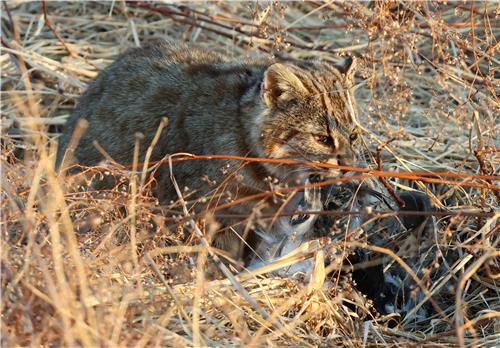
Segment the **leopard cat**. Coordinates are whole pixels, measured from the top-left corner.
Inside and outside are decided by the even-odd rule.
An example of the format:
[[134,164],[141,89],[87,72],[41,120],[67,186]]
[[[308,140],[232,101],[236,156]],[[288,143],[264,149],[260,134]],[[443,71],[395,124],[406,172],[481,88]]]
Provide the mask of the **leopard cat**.
[[[151,161],[162,160],[167,154],[186,153],[201,155],[230,155],[276,159],[286,159],[338,165],[349,165],[353,163],[358,133],[356,126],[357,108],[353,93],[356,59],[348,57],[335,64],[329,61],[313,60],[254,59],[236,60],[210,50],[192,45],[160,41],[143,48],[133,48],[124,53],[100,73],[83,94],[68,121],[59,140],[56,165],[66,167],[70,163],[92,166],[104,160],[102,149],[115,161],[122,164],[132,164],[134,149],[134,136],[139,133],[143,135],[138,158],[143,159],[162,119],[166,117],[168,122],[152,152]],[[300,164],[291,166],[262,162],[244,163],[229,159],[179,161],[174,164],[173,173],[180,188],[188,188],[193,206],[201,207],[200,201],[223,188],[224,194],[234,200],[269,190],[274,180],[284,184],[302,182],[311,172],[320,170],[328,177],[340,175],[338,170],[315,168]],[[228,227],[214,237],[214,245],[238,257],[243,246],[242,227],[229,228],[234,221],[221,219],[222,225]],[[161,203],[166,204],[178,198],[171,181],[168,165],[157,171],[157,194]],[[87,120],[88,127],[75,148],[68,151],[74,131],[80,119]],[[226,211],[248,215],[254,206],[249,203],[228,208]],[[280,205],[270,199],[265,205],[268,212],[276,212]],[[233,173],[227,168],[239,168],[237,174],[227,181],[227,175]]]

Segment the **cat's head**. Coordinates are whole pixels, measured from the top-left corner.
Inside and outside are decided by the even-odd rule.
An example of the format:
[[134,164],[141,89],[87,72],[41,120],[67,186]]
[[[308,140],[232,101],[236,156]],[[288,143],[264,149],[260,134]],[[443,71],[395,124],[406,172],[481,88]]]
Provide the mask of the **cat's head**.
[[[357,113],[357,106],[353,95],[355,63],[355,58],[347,58],[336,64],[318,61],[275,63],[268,67],[264,75],[261,91],[262,104],[264,108],[261,120],[260,139],[262,150],[267,157],[325,163],[336,165],[350,165],[354,162],[358,135],[355,124]],[[329,169],[325,174],[331,176],[340,173],[335,169]],[[300,171],[290,167],[290,171]]]

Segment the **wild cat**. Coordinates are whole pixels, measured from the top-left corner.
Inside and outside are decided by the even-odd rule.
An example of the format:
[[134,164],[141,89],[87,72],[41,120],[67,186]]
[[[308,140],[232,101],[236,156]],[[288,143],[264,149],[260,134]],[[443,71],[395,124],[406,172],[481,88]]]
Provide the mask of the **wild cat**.
[[[355,125],[357,109],[353,91],[356,60],[348,57],[337,64],[324,61],[279,61],[270,59],[237,61],[213,51],[194,46],[161,41],[144,48],[130,49],[100,73],[80,99],[60,138],[56,164],[61,165],[78,120],[85,119],[90,124],[74,151],[74,161],[83,165],[96,165],[105,158],[96,147],[97,142],[117,163],[132,164],[135,134],[140,133],[144,136],[138,154],[143,159],[163,117],[168,117],[168,125],[162,133],[152,153],[151,161],[158,161],[167,155],[181,152],[199,155],[231,155],[280,159],[288,159],[337,165],[349,165],[353,162],[358,134]],[[180,187],[189,189],[193,203],[216,192],[232,200],[269,190],[271,177],[284,184],[298,180],[303,182],[312,168],[300,165],[289,166],[258,162],[242,165],[231,180],[225,180],[230,168],[236,168],[243,163],[233,160],[218,159],[175,162],[173,173]],[[234,256],[242,254],[241,228],[227,228],[215,236],[214,245],[230,252]],[[178,198],[171,182],[168,166],[158,171],[158,197],[163,204]],[[232,206],[228,211],[248,214],[253,205]],[[265,203],[267,211],[276,212],[280,205],[270,200]],[[339,170],[323,170],[327,176],[337,176]],[[229,227],[234,221],[222,220],[224,226]],[[223,193],[219,189],[219,184],[224,184]]]

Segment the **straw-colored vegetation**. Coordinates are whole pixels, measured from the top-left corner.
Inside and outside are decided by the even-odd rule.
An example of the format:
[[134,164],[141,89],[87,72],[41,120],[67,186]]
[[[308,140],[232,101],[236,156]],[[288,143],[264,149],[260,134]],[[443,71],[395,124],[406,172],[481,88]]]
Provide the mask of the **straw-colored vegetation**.
[[[248,2],[136,3],[123,1],[97,2],[45,2],[36,2],[2,1],[1,94],[1,181],[1,342],[4,347],[23,346],[113,347],[132,346],[376,346],[500,346],[499,156],[499,2],[468,2],[414,1]],[[162,214],[150,189],[150,177],[119,169],[112,170],[124,180],[114,190],[90,191],[83,173],[63,178],[53,170],[55,141],[78,98],[92,78],[126,48],[145,44],[155,38],[191,41],[235,57],[279,55],[297,58],[320,57],[334,61],[347,52],[360,57],[357,92],[364,143],[372,150],[371,168],[376,169],[379,148],[381,172],[392,189],[426,191],[437,210],[430,233],[417,236],[400,232],[384,248],[346,237],[335,246],[344,252],[326,270],[317,262],[311,277],[280,277],[261,270],[233,277],[210,278],[205,271],[218,269],[199,234],[209,237],[213,217],[196,217],[199,229],[195,232],[179,207],[177,215]],[[355,245],[378,253],[387,265],[409,264],[405,269],[419,280],[413,287],[417,308],[426,308],[426,317],[400,314],[378,314],[341,269],[342,262]],[[296,260],[308,257],[321,261],[322,250],[314,240],[296,251]]]

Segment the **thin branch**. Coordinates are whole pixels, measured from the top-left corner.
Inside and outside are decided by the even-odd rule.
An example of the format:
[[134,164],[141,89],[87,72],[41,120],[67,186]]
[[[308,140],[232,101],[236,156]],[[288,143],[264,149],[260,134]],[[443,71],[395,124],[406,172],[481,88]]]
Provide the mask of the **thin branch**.
[[44,21],[47,26],[58,40],[59,40],[66,50],[70,55],[71,56],[76,58],[78,56],[74,50],[68,45],[66,43],[64,39],[57,32],[52,25],[52,24],[48,17],[48,11],[45,0],[40,0],[42,6],[44,17]]

